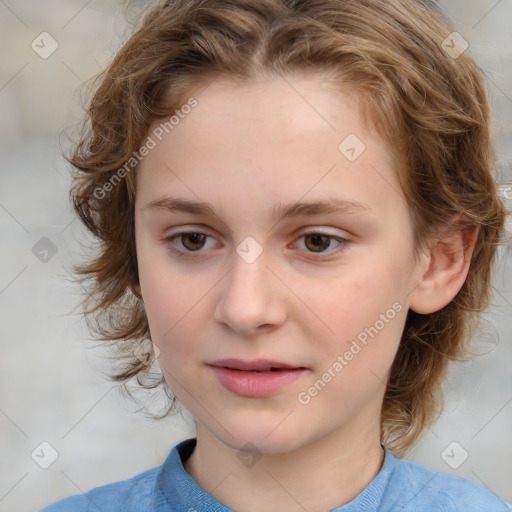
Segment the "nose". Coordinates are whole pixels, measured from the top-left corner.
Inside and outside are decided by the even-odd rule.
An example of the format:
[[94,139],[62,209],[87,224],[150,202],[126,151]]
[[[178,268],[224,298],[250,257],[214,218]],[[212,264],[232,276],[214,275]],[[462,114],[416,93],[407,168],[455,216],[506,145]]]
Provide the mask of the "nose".
[[286,317],[286,288],[281,280],[277,278],[275,270],[269,268],[267,259],[262,255],[250,264],[236,253],[233,255],[234,265],[232,269],[222,281],[220,285],[220,297],[216,305],[214,316],[215,320],[228,326],[234,331],[241,335],[248,336],[264,330],[269,330],[283,323]]

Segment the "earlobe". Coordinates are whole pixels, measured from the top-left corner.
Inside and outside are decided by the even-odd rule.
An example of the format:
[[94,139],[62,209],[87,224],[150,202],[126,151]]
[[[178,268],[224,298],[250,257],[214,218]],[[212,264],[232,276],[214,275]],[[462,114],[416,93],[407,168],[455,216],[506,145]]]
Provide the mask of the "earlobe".
[[450,303],[462,288],[468,274],[471,260],[476,244],[478,233],[478,227],[469,228],[466,226],[456,227],[458,223],[450,230],[445,232],[443,236],[435,241],[428,251],[428,268],[409,297],[409,307],[418,314],[429,314],[441,309]]

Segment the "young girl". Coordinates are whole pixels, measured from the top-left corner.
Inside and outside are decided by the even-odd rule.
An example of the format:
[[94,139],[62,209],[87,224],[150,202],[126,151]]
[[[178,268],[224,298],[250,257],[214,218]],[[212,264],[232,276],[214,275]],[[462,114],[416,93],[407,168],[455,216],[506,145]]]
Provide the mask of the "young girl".
[[430,511],[499,512],[512,510],[509,504],[483,487],[400,459],[437,416],[437,393],[449,361],[460,357],[489,297],[491,269],[506,214],[495,188],[488,105],[480,72],[465,50],[464,42],[428,3],[415,0],[196,0],[176,0],[157,2],[103,76],[89,110],[90,128],[69,159],[77,170],[72,195],[77,214],[100,242],[100,255],[78,270],[93,286],[85,310],[96,319],[101,338],[118,342],[120,367],[114,378],[123,382],[136,377],[142,385],[157,365],[172,408],[176,400],[195,417],[197,435],[174,446],[163,465],[121,482],[100,487],[46,507],[45,512],[216,511]]

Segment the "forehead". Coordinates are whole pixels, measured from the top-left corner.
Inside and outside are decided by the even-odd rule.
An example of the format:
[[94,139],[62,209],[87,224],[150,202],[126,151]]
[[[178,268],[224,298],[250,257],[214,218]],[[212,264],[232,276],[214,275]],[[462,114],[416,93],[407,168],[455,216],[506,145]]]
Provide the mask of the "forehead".
[[[161,139],[144,159],[138,174],[137,194],[145,201],[155,200],[165,190],[174,196],[177,189],[191,199],[208,197],[208,202],[215,203],[212,193],[236,192],[238,197],[249,199],[261,191],[272,208],[279,201],[292,202],[307,194],[309,199],[342,194],[345,198],[378,205],[385,210],[401,199],[390,147],[368,124],[361,114],[358,96],[351,91],[337,91],[319,75],[272,78],[242,85],[222,76],[204,86],[190,90],[198,105],[180,117],[178,124],[160,134]],[[166,120],[157,120],[150,126],[149,137],[155,134]],[[387,201],[387,196],[396,196]]]

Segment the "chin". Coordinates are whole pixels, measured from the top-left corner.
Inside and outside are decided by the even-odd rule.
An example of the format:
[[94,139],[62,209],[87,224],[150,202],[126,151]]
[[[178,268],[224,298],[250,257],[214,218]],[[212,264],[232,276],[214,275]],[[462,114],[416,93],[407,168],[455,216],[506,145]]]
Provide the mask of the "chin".
[[287,427],[274,419],[272,422],[268,421],[246,421],[236,424],[232,423],[225,425],[227,432],[223,429],[216,428],[210,431],[223,443],[236,451],[242,450],[250,452],[266,454],[282,454],[291,452],[303,446],[309,442],[308,436],[303,433],[298,434],[294,428]]

